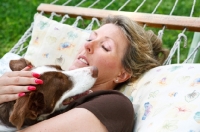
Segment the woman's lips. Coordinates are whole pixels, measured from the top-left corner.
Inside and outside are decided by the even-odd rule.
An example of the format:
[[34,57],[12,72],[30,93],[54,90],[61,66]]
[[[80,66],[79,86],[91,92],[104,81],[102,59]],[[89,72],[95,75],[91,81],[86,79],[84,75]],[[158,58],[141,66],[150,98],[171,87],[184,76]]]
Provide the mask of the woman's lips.
[[87,60],[84,56],[80,56],[79,58],[78,56],[78,60],[87,65],[89,65],[88,61]]
[[87,65],[88,65],[87,61],[85,59],[81,58],[79,58],[79,60]]

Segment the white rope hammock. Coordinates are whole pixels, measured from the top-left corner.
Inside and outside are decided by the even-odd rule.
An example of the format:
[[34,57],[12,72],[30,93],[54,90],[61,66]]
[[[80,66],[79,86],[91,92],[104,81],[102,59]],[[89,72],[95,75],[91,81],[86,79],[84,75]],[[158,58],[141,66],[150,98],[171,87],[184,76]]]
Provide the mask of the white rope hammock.
[[[198,42],[192,43],[192,48],[189,53],[188,57],[184,59],[184,62],[180,62],[181,54],[181,48],[185,48],[188,44],[187,42],[188,40],[186,32],[190,31],[195,32],[200,32],[200,19],[193,16],[196,4],[196,0],[192,0],[192,6],[190,10],[190,15],[181,16],[173,15],[175,10],[180,1],[178,0],[174,1],[174,3],[169,14],[158,14],[157,12],[164,2],[163,0],[159,0],[151,13],[147,13],[139,12],[143,6],[149,0],[142,0],[140,4],[138,5],[136,9],[132,9],[132,12],[123,10],[130,2],[134,2],[136,1],[126,0],[122,5],[120,1],[120,6],[117,10],[108,10],[108,8],[117,2],[119,3],[119,1],[113,0],[107,1],[105,2],[109,2],[101,9],[95,9],[95,5],[99,4],[103,1],[99,0],[93,0],[92,3],[88,0],[81,0],[72,6],[70,4],[73,0],[68,0],[60,4],[56,4],[60,2],[59,0],[55,0],[49,4],[41,4],[38,6],[38,10],[41,14],[45,15],[49,12],[51,14],[49,18],[54,20],[54,17],[61,17],[60,23],[65,23],[68,19],[77,18],[72,25],[77,26],[80,21],[84,21],[89,19],[90,21],[86,28],[90,30],[93,29],[94,24],[100,27],[100,19],[110,14],[118,14],[125,15],[143,25],[144,29],[149,27],[154,28],[159,28],[158,32],[158,36],[163,40],[166,30],[180,30],[181,32],[177,34],[177,37],[171,49],[170,53],[168,57],[164,63],[166,65],[173,63],[172,60],[175,55],[177,58],[175,63],[193,63],[198,59],[195,59],[199,57],[198,50],[200,46],[200,39],[198,39]],[[31,35],[31,32],[33,27],[33,23],[27,30],[21,38],[9,52],[22,55],[24,53],[28,46],[27,42]],[[90,3],[86,8],[84,4],[90,2]],[[200,38],[199,34],[195,38]]]

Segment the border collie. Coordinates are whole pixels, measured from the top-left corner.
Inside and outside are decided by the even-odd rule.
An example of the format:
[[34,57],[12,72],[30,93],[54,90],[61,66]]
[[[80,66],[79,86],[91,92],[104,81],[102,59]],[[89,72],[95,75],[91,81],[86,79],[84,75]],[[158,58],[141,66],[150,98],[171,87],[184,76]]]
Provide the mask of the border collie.
[[[69,71],[64,71],[58,66],[42,66],[38,67],[34,67],[31,71],[40,74],[40,79],[44,80],[42,85],[35,85],[36,90],[27,93],[23,96],[16,100],[17,101],[6,102],[0,105],[0,131],[13,131],[21,129],[21,127],[25,127],[36,123],[47,118],[47,116],[59,110],[63,109],[67,107],[63,102],[73,96],[83,93],[91,88],[94,84],[97,78],[98,74],[98,69],[92,66],[88,67],[81,68]],[[11,68],[12,70],[16,70],[16,66],[15,68]]]

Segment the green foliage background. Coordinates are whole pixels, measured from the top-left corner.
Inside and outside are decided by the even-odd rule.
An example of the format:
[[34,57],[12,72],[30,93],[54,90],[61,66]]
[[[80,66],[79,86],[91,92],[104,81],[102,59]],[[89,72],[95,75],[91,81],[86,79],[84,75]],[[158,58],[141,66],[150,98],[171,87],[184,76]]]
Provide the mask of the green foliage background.
[[[1,0],[0,3],[0,58],[14,46],[20,38],[30,26],[33,21],[33,17],[36,12],[37,6],[41,3],[50,3],[54,0]],[[172,15],[189,16],[190,14],[193,3],[193,0],[179,0],[177,5]],[[169,31],[171,30],[165,30],[163,40],[164,46],[168,48],[172,47],[178,36],[181,31],[177,30]],[[158,14],[170,14],[171,11],[176,0],[164,0],[156,12]],[[151,13],[154,9],[159,0],[147,0],[145,3],[138,11],[139,12]],[[186,31],[186,34],[188,38],[187,44],[188,44],[187,48],[181,47],[181,60],[184,60],[188,53],[188,49],[193,37],[193,32]],[[137,8],[142,2],[144,0],[131,0],[127,6],[126,6],[121,10],[125,11],[129,11],[134,12]],[[111,5],[106,9],[113,10],[118,10],[127,0],[117,0]],[[200,13],[200,0],[197,0],[195,6],[193,16],[199,17]],[[92,8],[97,8],[101,9],[107,5],[111,1],[101,1]],[[88,0],[79,6],[86,7],[92,4],[96,0]],[[67,5],[75,5],[82,0],[73,0]],[[55,4],[63,4],[67,0],[60,0]],[[148,29],[152,29],[156,34],[160,29],[151,28],[145,28]],[[70,23],[73,23],[74,18]]]

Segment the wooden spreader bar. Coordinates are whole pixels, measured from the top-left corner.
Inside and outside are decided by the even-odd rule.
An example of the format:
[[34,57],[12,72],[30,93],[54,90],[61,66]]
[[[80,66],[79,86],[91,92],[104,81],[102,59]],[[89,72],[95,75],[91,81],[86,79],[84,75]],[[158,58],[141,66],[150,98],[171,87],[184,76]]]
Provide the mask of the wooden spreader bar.
[[157,14],[140,13],[132,12],[120,11],[108,10],[89,8],[78,7],[68,6],[57,5],[45,4],[40,4],[37,9],[39,11],[44,11],[45,13],[49,13],[54,12],[58,14],[64,15],[67,14],[71,17],[75,17],[80,16],[83,18],[88,19],[90,19],[94,17],[100,19],[101,19],[108,16],[109,15],[123,15],[128,17],[132,19],[140,24],[146,24],[146,26],[152,27],[161,28],[165,25],[167,29],[179,30],[183,30],[185,28],[190,31],[195,31],[200,32],[200,18],[196,17],[177,16],[173,16]]

